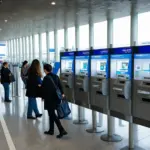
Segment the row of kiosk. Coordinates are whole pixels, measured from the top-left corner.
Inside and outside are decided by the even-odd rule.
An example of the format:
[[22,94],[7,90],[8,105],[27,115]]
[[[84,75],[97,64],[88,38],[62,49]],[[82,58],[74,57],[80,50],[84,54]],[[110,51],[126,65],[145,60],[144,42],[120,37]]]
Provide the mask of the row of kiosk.
[[[108,110],[110,111],[110,115],[124,120],[145,126],[150,127],[150,70],[150,46],[140,46],[136,47],[130,47],[116,48],[93,50],[86,51],[66,52],[61,52],[60,57],[61,67],[60,72],[60,76],[64,90],[65,94],[67,97],[68,101],[76,104],[102,113],[107,114]],[[131,121],[131,115],[134,118]]]

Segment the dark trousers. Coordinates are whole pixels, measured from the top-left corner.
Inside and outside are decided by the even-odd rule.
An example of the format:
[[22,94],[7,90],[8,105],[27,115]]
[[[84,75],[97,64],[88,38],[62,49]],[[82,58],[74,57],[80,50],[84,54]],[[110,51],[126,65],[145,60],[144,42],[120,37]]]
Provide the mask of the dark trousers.
[[50,131],[54,131],[54,122],[55,122],[57,126],[60,133],[64,130],[59,119],[58,120],[58,116],[56,114],[54,109],[52,110],[48,110],[49,117]]
[[9,94],[10,88],[9,87],[9,83],[3,83],[4,90],[5,96],[5,100],[9,100]]

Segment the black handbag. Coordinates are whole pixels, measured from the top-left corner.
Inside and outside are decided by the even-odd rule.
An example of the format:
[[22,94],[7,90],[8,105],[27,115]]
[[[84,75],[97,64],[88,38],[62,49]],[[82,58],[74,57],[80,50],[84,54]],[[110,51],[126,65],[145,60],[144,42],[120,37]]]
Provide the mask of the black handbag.
[[11,72],[11,76],[10,74],[9,79],[10,83],[11,83],[15,82],[15,78],[13,74]]
[[62,100],[62,101],[58,106],[56,109],[59,120],[60,119],[66,118],[71,112],[71,110],[70,109],[67,101]]

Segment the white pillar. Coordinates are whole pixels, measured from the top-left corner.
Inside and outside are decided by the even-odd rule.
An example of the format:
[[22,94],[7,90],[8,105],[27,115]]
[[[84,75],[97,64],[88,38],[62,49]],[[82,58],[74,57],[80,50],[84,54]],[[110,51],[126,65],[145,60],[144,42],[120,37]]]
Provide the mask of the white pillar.
[[59,61],[59,56],[58,43],[58,32],[56,28],[54,31],[54,42],[55,56],[55,60],[56,62]]
[[[130,37],[131,37],[130,41],[130,45],[132,46],[136,46],[137,42],[138,32],[138,21],[137,6],[137,0],[136,0],[132,2],[131,3],[131,33]],[[129,149],[135,149],[133,148],[137,149],[134,147],[134,136],[136,136],[136,133],[134,133],[138,131],[135,130],[135,124],[134,126],[133,122],[129,122]],[[133,120],[132,118],[131,116],[131,120]]]
[[34,61],[35,57],[35,37],[33,33],[32,38],[32,58]]
[[47,55],[47,63],[51,62],[50,61],[50,51],[49,53],[50,45],[50,35],[48,31],[46,33],[46,41]]
[[39,37],[39,60],[42,65],[42,60],[43,62],[42,57],[42,34],[40,32]]
[[31,44],[32,37],[30,35],[29,38],[29,62],[31,62],[32,57],[31,59],[32,55],[32,44],[31,46],[32,42]]

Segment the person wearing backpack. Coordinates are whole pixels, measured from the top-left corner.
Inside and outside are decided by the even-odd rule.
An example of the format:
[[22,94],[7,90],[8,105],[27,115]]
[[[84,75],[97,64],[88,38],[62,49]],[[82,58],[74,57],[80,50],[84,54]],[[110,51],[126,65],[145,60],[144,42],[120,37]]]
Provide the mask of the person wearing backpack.
[[60,80],[58,76],[52,73],[52,66],[48,64],[45,64],[44,67],[44,71],[46,75],[43,80],[42,87],[42,91],[43,95],[42,97],[44,101],[44,109],[48,111],[49,119],[49,130],[44,132],[46,134],[50,135],[54,135],[54,124],[55,122],[57,126],[60,133],[57,136],[57,138],[61,138],[65,135],[67,135],[67,133],[64,129],[58,117],[55,112],[56,109],[58,104],[59,104],[59,100],[56,92],[56,88],[54,86],[53,81],[60,90],[63,98],[64,97],[65,97],[61,84]]

